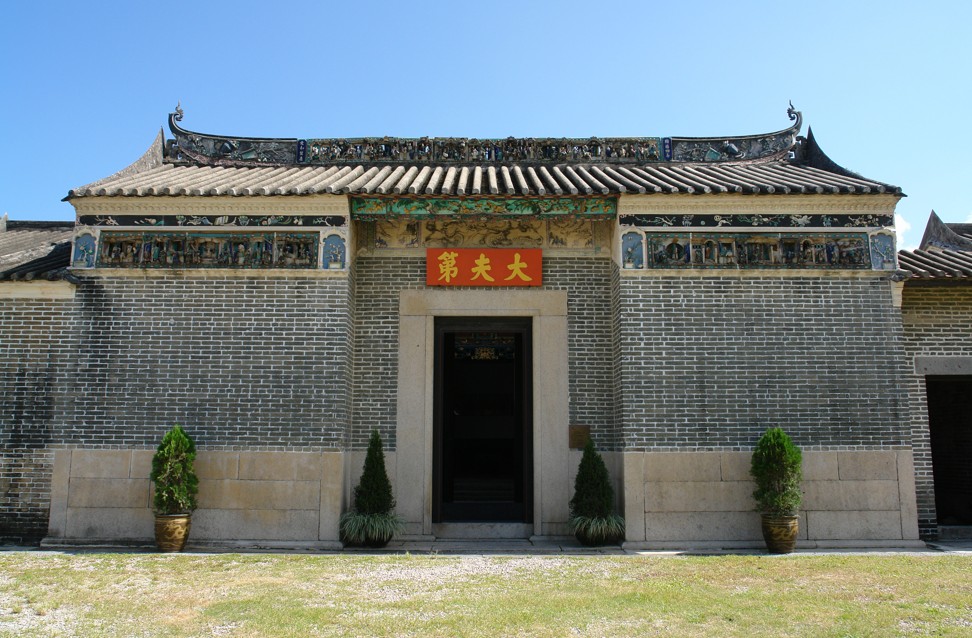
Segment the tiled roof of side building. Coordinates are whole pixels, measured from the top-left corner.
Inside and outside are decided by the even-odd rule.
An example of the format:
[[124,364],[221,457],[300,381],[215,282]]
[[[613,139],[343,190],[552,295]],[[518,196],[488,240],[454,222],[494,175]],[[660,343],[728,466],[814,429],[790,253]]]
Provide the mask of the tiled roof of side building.
[[12,268],[0,271],[0,281],[21,281],[44,280],[54,281],[63,279],[77,284],[79,280],[68,272],[70,264],[71,245],[70,240],[54,245],[46,255],[26,262]]
[[907,280],[935,280],[972,282],[972,224],[946,224],[932,211],[919,248],[914,250],[903,250],[898,253],[899,268],[906,273]]
[[690,194],[729,193],[752,194],[901,194],[901,188],[862,177],[836,165],[820,150],[810,131],[806,139],[797,136],[803,118],[791,108],[788,112],[794,124],[787,129],[762,135],[710,138],[499,139],[437,138],[368,138],[301,140],[294,138],[247,138],[207,135],[180,128],[181,109],[170,115],[169,125],[176,139],[165,142],[160,135],[140,161],[112,176],[70,191],[67,197],[242,196],[341,194],[368,196],[552,196],[677,193]]
[[69,246],[75,227],[74,222],[48,221],[8,221],[5,215],[0,221],[0,273],[4,274],[31,262],[48,256],[54,246],[66,243]]

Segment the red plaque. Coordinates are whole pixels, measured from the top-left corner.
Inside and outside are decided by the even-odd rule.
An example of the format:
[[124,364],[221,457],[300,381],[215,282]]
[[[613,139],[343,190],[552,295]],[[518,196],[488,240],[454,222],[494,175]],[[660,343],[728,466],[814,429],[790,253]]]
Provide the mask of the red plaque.
[[499,287],[522,286],[540,286],[542,282],[542,249],[479,249],[457,248],[427,249],[426,262],[427,279],[426,284],[430,286],[480,286]]

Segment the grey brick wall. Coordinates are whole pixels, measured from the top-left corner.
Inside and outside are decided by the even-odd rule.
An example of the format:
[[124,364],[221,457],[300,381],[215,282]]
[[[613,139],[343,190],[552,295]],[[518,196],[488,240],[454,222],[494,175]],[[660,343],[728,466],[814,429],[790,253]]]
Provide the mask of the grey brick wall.
[[629,449],[674,450],[749,450],[766,427],[783,426],[802,447],[834,449],[865,448],[883,449],[910,445],[906,399],[900,387],[902,356],[900,328],[888,281],[869,278],[623,277],[620,286],[620,342],[624,444]]
[[919,528],[923,538],[934,538],[937,534],[937,519],[935,507],[934,482],[926,394],[925,378],[915,373],[914,356],[972,356],[972,287],[916,287],[907,283],[903,290],[902,309],[902,322],[906,357],[904,366],[906,389],[911,399],[910,423],[912,435],[915,465]]
[[65,407],[60,385],[70,365],[70,354],[74,344],[71,332],[72,300],[0,299],[0,541],[31,542],[43,536],[47,528],[53,455],[47,448],[56,437],[55,413]]
[[324,449],[344,446],[350,388],[346,370],[353,336],[346,279],[252,278],[172,278],[90,278],[77,291],[78,348],[70,363],[72,372],[66,385],[71,404],[58,420],[63,424],[58,439],[59,444],[90,447],[154,447],[164,431],[174,423],[181,423],[202,447],[234,449]]
[[[352,447],[365,448],[370,429],[378,428],[389,447],[394,449],[397,393],[398,311],[400,291],[425,288],[425,262],[423,258],[377,256],[359,258],[356,265],[355,352]],[[612,361],[611,261],[606,258],[560,258],[544,256],[544,289],[568,291],[569,388],[570,396],[569,416],[571,424],[589,425],[601,449],[616,449],[619,440],[614,417],[614,373]]]

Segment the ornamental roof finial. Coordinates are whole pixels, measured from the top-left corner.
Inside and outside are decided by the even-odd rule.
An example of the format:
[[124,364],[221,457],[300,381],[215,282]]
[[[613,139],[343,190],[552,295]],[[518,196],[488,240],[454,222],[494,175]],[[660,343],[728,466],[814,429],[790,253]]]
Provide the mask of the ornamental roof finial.
[[182,121],[184,112],[181,106],[181,101],[182,100],[178,101],[173,114],[176,121]]
[[799,115],[799,111],[797,111],[792,103],[792,100],[789,100],[789,107],[787,110],[787,114],[790,120],[797,120]]

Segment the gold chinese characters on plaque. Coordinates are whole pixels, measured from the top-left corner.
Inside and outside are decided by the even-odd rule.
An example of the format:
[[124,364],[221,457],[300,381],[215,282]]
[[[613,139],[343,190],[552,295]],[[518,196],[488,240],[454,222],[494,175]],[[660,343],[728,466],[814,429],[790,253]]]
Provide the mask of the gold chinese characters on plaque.
[[478,286],[499,287],[522,286],[540,286],[542,282],[542,249],[493,249],[431,248],[426,251],[427,286]]

